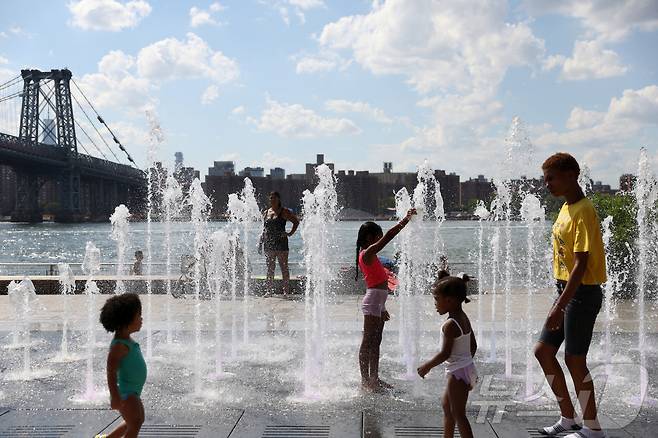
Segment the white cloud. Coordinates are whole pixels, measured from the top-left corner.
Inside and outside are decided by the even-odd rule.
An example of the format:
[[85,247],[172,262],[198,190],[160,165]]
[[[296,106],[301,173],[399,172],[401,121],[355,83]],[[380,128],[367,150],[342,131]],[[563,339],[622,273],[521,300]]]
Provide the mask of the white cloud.
[[254,121],[257,125],[258,129],[262,131],[273,132],[282,137],[295,138],[312,138],[324,136],[331,136],[345,134],[357,134],[362,131],[351,120],[344,118],[326,118],[319,115],[311,109],[306,108],[299,104],[294,104],[280,103],[268,98],[266,108],[261,115],[259,119]]
[[549,150],[567,149],[586,158],[587,162],[596,178],[614,182],[621,173],[633,170],[633,161],[636,160],[639,147],[644,145],[639,140],[643,132],[651,126],[658,126],[658,86],[651,85],[637,90],[625,90],[620,97],[613,97],[606,112],[590,111],[577,107],[572,110],[564,131],[550,131],[538,137],[535,143]]
[[612,118],[657,125],[658,123],[658,86],[651,85],[638,90],[624,90],[621,98],[612,98],[607,115]]
[[338,100],[329,100],[325,102],[325,107],[329,110],[338,113],[360,113],[366,115],[371,119],[380,123],[390,124],[394,121],[389,117],[388,117],[382,109],[374,107],[365,102],[357,101],[351,101],[336,99]]
[[207,78],[219,84],[227,83],[236,79],[239,75],[239,69],[236,61],[227,57],[220,51],[215,51],[201,38],[193,33],[187,33],[185,42],[174,38],[169,38],[159,41],[140,50],[137,61],[137,67],[140,75],[149,79],[160,81],[179,79],[186,79]]
[[95,105],[102,107],[115,107],[129,113],[140,112],[147,106],[154,104],[153,94],[163,83],[174,80],[205,79],[211,81],[201,97],[202,103],[208,104],[219,96],[218,86],[234,80],[239,76],[239,68],[235,61],[214,50],[203,39],[190,32],[184,42],[173,38],[164,39],[141,49],[136,57],[117,50],[109,52],[98,62],[98,72],[85,75],[80,79],[80,85]]
[[125,28],[135,27],[143,18],[149,15],[152,9],[149,3],[143,0],[132,0],[127,2],[123,2],[116,0],[79,0],[68,3],[68,8],[72,15],[70,22],[72,26],[87,30],[112,31],[119,31]]
[[[11,102],[0,102],[0,113],[3,113],[0,117],[0,132],[1,132],[13,135],[18,135],[20,120],[20,110],[14,111],[8,108],[8,104]],[[9,64],[9,60],[1,55],[0,57],[0,84],[3,84],[17,77],[20,71],[4,67]],[[23,85],[22,81],[18,81],[12,86],[0,91],[0,98],[3,97],[20,92],[22,89]],[[20,105],[20,97],[16,96],[13,100],[19,105]],[[21,108],[18,105],[16,108]]]
[[626,66],[621,65],[619,57],[617,53],[608,49],[604,49],[599,41],[576,41],[574,45],[573,54],[571,58],[566,58],[560,55],[548,57],[544,64],[544,69],[549,70],[558,67],[562,69],[560,77],[566,80],[578,80],[606,78],[624,75],[628,69]]
[[290,157],[282,156],[278,153],[273,153],[268,151],[263,154],[261,167],[262,166],[265,170],[267,174],[270,168],[279,167],[289,170],[292,165],[297,162]]
[[201,100],[202,104],[206,105],[211,103],[215,101],[219,96],[219,88],[215,85],[211,85],[206,88],[201,97]]
[[[138,164],[145,163],[149,142],[150,134],[147,128],[148,124],[138,125],[132,122],[120,121],[108,122],[111,128],[121,143],[128,151],[132,157]],[[125,161],[125,154],[121,151],[115,151],[116,155],[123,154],[119,157]]]
[[12,25],[5,31],[0,31],[0,38],[8,38],[14,36],[24,38],[31,39],[36,35],[27,31],[26,31],[21,27],[17,25]]
[[320,0],[260,0],[260,3],[268,6],[278,11],[282,19],[288,27],[290,24],[290,9],[298,18],[300,24],[304,24],[306,20],[305,13],[310,10],[318,8],[326,8],[324,1]]
[[[414,134],[405,140],[385,145],[382,154],[391,155],[391,160],[397,160],[403,168],[408,168],[428,157],[436,165],[462,171],[467,175],[475,168],[488,169],[493,159],[500,155],[501,139],[489,137],[489,131],[504,122],[501,116],[503,105],[497,98],[498,88],[510,69],[519,67],[534,68],[540,65],[545,53],[544,41],[534,35],[527,22],[514,21],[505,0],[482,1],[468,0],[459,2],[390,0],[385,2],[374,1],[370,13],[343,17],[325,26],[317,39],[322,50],[329,50],[343,55],[347,54],[364,69],[376,75],[399,75],[422,96],[417,105],[431,111],[431,119],[425,126],[410,126]],[[476,150],[466,162],[465,150]]]
[[193,27],[198,27],[204,25],[217,25],[222,24],[214,18],[215,13],[220,12],[226,8],[219,3],[215,2],[210,5],[209,10],[204,10],[195,6],[192,7],[189,12],[190,20],[190,25]]
[[230,112],[234,115],[241,115],[245,113],[245,107],[241,105],[236,107]]
[[603,112],[586,110],[582,108],[578,107],[574,107],[571,112],[568,120],[566,124],[567,128],[572,130],[577,129],[589,128],[603,121],[605,114]]
[[107,53],[98,63],[98,72],[84,75],[78,82],[83,91],[87,95],[94,105],[100,108],[107,108],[111,107],[120,108],[127,112],[142,111],[145,106],[153,102],[152,93],[154,86],[149,80],[134,73],[135,58],[118,50]]
[[288,2],[292,6],[298,7],[303,10],[309,10],[314,8],[318,8],[325,7],[324,1],[320,0],[288,0],[287,4]]
[[351,61],[343,58],[336,53],[328,50],[324,50],[316,54],[308,55],[298,55],[291,57],[296,63],[296,73],[301,74],[309,74],[321,72],[327,72],[336,70],[343,71],[350,67]]
[[610,41],[622,39],[635,30],[646,31],[653,31],[658,30],[658,6],[655,0],[616,0],[612,1],[590,0],[526,0],[525,5],[532,14],[558,13],[579,20],[587,31],[589,37]]
[[507,3],[502,0],[479,2],[473,0],[462,2],[442,2],[438,1],[410,2],[402,0],[391,0],[384,3],[374,2],[371,11],[365,15],[346,16],[324,27],[319,38],[320,45],[336,50],[349,50],[356,61],[365,69],[375,74],[402,74],[415,89],[422,93],[451,90],[468,93],[478,89],[489,93],[497,87],[510,67],[532,65],[538,62],[544,54],[544,42],[533,35],[527,23],[510,23],[506,21],[508,14]]

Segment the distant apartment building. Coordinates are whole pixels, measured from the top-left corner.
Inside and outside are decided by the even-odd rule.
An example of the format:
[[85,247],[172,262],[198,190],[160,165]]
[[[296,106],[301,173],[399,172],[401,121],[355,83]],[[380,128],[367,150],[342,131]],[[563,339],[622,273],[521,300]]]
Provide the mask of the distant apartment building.
[[232,161],[215,161],[213,167],[208,169],[208,176],[230,176],[235,175],[235,163]]
[[596,193],[605,194],[615,194],[616,190],[612,189],[610,185],[608,184],[604,184],[600,181],[597,181],[592,184],[592,192]]
[[[304,190],[310,188],[305,179],[295,179],[288,177],[284,179],[274,178],[270,175],[263,177],[250,177],[255,189],[257,202],[262,210],[268,205],[268,197],[270,192],[274,191],[279,192],[281,196],[282,204],[286,207],[297,213],[301,212],[301,201]],[[223,218],[226,214],[229,194],[239,192],[244,186],[244,176],[230,175],[219,176],[207,175],[205,179],[204,188],[207,195],[211,198],[212,202],[211,217],[216,218]]]
[[484,175],[478,175],[478,178],[470,178],[466,181],[461,182],[460,186],[461,196],[461,203],[464,207],[470,204],[474,201],[482,201],[487,203],[493,198],[494,188],[491,180],[486,179]]
[[182,152],[177,152],[173,155],[175,156],[175,161],[174,170],[175,172],[182,168],[184,164],[183,165],[184,161],[183,154]]
[[[267,203],[267,194],[272,191],[277,191],[282,195],[283,204],[297,212],[301,209],[301,200],[304,190],[312,190],[317,183],[316,168],[324,163],[335,173],[338,201],[342,208],[358,211],[375,216],[392,214],[387,208],[394,207],[394,193],[404,186],[411,195],[418,182],[416,172],[393,173],[393,163],[385,162],[381,173],[372,173],[368,171],[342,170],[336,171],[334,163],[327,163],[323,154],[317,154],[315,163],[306,163],[304,174],[286,174],[283,169],[271,169],[269,176],[264,176],[261,168],[246,168],[239,176],[231,175],[226,172],[209,172],[205,180],[206,191],[214,200],[212,216],[221,217],[225,214],[228,195],[242,189],[244,176],[249,175],[256,190],[259,203],[263,209]],[[459,210],[461,206],[460,193],[460,177],[454,173],[449,174],[442,170],[436,170],[434,174],[440,186],[446,212]],[[216,162],[215,168],[219,167]]]
[[192,167],[182,167],[174,173],[174,177],[181,187],[184,196],[188,195],[192,182],[196,179],[200,179],[200,172]]
[[265,176],[264,169],[265,168],[259,167],[246,167],[241,171],[239,172],[239,176],[244,177],[257,178],[261,178]]
[[636,176],[632,174],[622,174],[619,179],[619,183],[620,191],[625,192],[629,192],[633,191],[634,188],[636,183]]
[[316,177],[316,168],[323,164],[327,165],[334,173],[335,171],[335,167],[334,163],[326,163],[325,160],[324,154],[316,154],[316,163],[305,163],[305,169],[304,178],[309,181],[315,181]]
[[344,208],[362,211],[375,215],[380,213],[384,208],[380,203],[379,183],[375,177],[367,171],[339,170],[336,176],[337,183],[336,187],[339,205]]
[[273,169],[270,169],[270,177],[273,179],[285,179],[286,176],[285,169],[278,167],[277,167]]

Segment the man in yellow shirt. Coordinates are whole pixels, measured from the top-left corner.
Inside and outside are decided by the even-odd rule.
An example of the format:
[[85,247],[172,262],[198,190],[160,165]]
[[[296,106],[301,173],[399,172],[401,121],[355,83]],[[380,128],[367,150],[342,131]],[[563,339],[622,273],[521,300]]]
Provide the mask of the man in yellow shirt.
[[[606,436],[598,423],[594,387],[586,362],[586,358],[592,337],[594,325],[602,303],[601,284],[606,281],[605,255],[598,216],[592,202],[585,197],[578,182],[580,168],[574,157],[565,153],[557,153],[547,159],[542,166],[546,187],[553,196],[566,198],[552,229],[553,253],[553,267],[558,295],[550,311],[535,349],[535,354],[556,397],[561,413],[561,418],[554,425],[537,429],[540,434],[554,436],[561,432],[574,431],[566,438],[601,438]],[[575,411],[568,392],[563,371],[556,358],[561,343],[565,341],[565,362],[571,375],[583,413],[583,427],[579,425],[575,417]]]

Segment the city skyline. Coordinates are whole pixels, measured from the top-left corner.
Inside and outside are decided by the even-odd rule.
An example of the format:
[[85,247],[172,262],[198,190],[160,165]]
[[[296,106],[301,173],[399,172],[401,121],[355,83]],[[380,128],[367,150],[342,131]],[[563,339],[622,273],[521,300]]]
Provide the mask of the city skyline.
[[[304,175],[304,169],[289,171],[290,169],[279,167],[266,168],[249,165],[243,167],[233,160],[213,160],[213,166],[207,166],[201,169],[193,168],[199,175],[201,182],[208,176],[220,176],[225,172],[230,175],[248,177],[272,177],[278,179],[284,179],[289,176],[294,175]],[[414,170],[400,170],[396,168],[395,162],[383,161],[379,169],[363,169],[356,166],[342,169],[335,168],[337,175],[339,171],[365,172],[374,173],[382,172],[397,173],[414,173]],[[613,183],[607,183],[593,175],[589,175],[593,184],[603,186],[608,185],[611,189],[616,190],[620,188],[620,178],[625,175],[633,175],[632,170],[621,174],[617,176]],[[467,176],[461,181],[477,180],[483,177],[488,181],[492,181],[492,175],[483,171],[473,176]],[[541,179],[543,175],[540,168],[537,174],[529,175],[518,175],[530,179]],[[463,176],[450,169],[433,167],[433,170],[443,171],[451,175]],[[175,152],[177,158],[179,153],[184,161],[184,154],[181,152]],[[324,153],[318,153],[315,156],[329,157]],[[167,167],[167,162],[159,161],[163,166]],[[222,172],[213,174],[213,170],[217,171],[222,168]],[[311,163],[305,163],[304,166],[308,166]],[[228,163],[230,163],[230,170],[228,170]],[[257,171],[252,173],[249,171]]]
[[[151,0],[75,0],[58,2],[38,1],[29,9],[18,1],[2,1],[0,19],[0,80],[16,76],[22,68],[68,68],[142,169],[146,167],[149,125],[144,113],[147,108],[158,118],[165,136],[157,159],[169,164],[175,151],[185,150],[187,165],[203,171],[213,161],[234,160],[244,167],[284,168],[296,172],[303,170],[305,160],[320,150],[331,155],[338,168],[378,171],[383,161],[395,162],[397,171],[412,171],[426,158],[434,168],[451,169],[468,179],[486,171],[501,156],[513,117],[520,116],[536,149],[536,169],[540,159],[558,150],[569,151],[600,180],[616,186],[619,175],[633,171],[642,146],[658,164],[658,61],[653,54],[658,42],[658,11],[653,0],[606,2],[588,0],[453,2],[277,0],[163,2]],[[19,125],[0,118],[0,131],[12,133]]]

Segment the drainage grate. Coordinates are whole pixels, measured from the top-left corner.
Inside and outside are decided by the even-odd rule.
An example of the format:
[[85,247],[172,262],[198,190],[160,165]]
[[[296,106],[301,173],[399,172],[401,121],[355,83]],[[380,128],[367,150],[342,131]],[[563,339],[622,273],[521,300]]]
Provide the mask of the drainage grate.
[[21,438],[25,437],[34,438],[60,438],[72,431],[75,426],[71,425],[24,425],[20,426],[12,426],[0,432],[0,438]]
[[[407,427],[395,427],[395,437],[414,438],[443,438],[443,427],[430,427],[412,426]],[[460,437],[459,433],[456,429],[455,432],[454,437]]]
[[[527,429],[528,435],[531,438],[540,437],[544,438],[547,436],[540,433],[539,433],[537,429]],[[555,437],[564,437],[569,434],[575,432],[573,431],[566,431],[552,436]]]
[[330,426],[267,426],[261,438],[329,438],[330,434]]
[[201,426],[195,425],[178,425],[156,424],[148,424],[142,426],[139,436],[142,437],[175,438],[192,437],[196,437],[201,430]]

